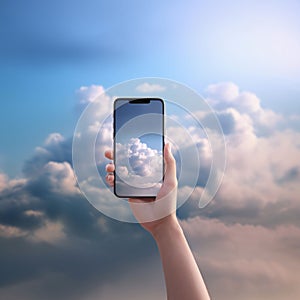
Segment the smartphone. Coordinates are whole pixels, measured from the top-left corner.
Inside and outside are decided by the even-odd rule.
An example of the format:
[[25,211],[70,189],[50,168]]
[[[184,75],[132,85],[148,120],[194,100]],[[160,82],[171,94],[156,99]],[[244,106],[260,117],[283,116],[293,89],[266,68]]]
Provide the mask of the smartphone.
[[156,98],[119,98],[114,101],[114,162],[115,166],[114,177],[114,193],[117,197],[126,198],[151,198],[156,196],[163,182],[164,170],[164,160],[163,156],[164,142],[164,103],[162,99]]

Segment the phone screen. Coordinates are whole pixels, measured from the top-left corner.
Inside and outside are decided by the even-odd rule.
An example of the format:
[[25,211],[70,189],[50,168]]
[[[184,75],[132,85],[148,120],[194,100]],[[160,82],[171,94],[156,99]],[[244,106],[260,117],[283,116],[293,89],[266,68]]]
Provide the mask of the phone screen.
[[130,99],[122,99],[120,98],[115,100],[114,105],[114,157],[115,171],[114,192],[116,196],[124,198],[151,197],[156,197],[157,193],[162,185],[164,169],[163,160],[164,136],[164,104],[163,100],[156,98]]

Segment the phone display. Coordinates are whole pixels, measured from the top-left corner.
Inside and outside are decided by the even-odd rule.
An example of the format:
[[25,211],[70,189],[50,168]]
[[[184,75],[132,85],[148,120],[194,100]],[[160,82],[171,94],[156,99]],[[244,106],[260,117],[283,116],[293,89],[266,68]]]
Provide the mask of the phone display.
[[135,99],[117,98],[114,103],[114,157],[115,171],[114,192],[116,196],[124,198],[132,198],[155,197],[161,186],[163,181],[164,168],[163,159],[164,137],[164,103],[162,99],[154,98],[143,98]]

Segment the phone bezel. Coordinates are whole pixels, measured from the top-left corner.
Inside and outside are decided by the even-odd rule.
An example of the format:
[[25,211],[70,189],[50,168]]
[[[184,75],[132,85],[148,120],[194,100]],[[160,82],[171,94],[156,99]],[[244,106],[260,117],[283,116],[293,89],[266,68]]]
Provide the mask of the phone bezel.
[[[123,101],[134,102],[138,103],[140,102],[149,101],[149,104],[151,100],[157,101],[160,101],[162,106],[162,147],[163,145],[162,154],[162,183],[164,179],[165,164],[164,161],[165,133],[165,104],[163,100],[163,99],[155,97],[134,98],[120,97],[116,99],[115,98],[113,109],[114,109],[113,114],[113,160],[115,164],[116,142],[115,136],[116,134],[116,103],[121,100]],[[141,196],[133,195],[135,196],[129,195],[119,195],[116,190],[116,176],[115,171],[113,172],[114,176],[114,180],[113,191],[115,195],[119,198],[129,198],[152,199],[156,197],[158,195]]]

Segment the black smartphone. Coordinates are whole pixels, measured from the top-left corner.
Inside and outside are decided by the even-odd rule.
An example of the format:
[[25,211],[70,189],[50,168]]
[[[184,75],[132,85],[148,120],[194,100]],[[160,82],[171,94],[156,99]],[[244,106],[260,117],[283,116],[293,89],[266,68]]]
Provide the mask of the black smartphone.
[[164,170],[164,160],[163,156],[164,142],[164,103],[162,99],[156,98],[136,98],[132,99],[124,98],[119,98],[114,101],[114,162],[115,166],[114,177],[114,192],[117,197],[126,198],[151,198],[156,196],[163,182]]

